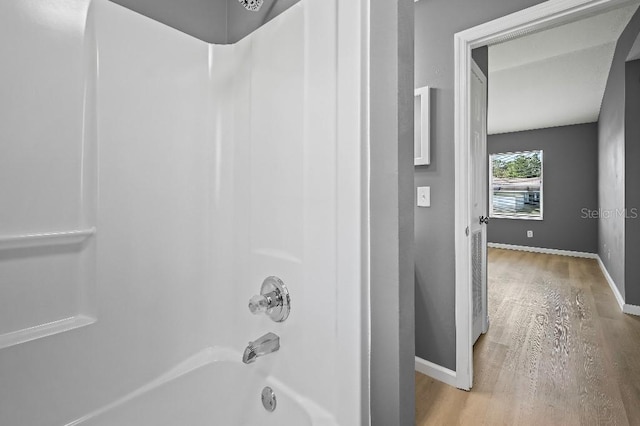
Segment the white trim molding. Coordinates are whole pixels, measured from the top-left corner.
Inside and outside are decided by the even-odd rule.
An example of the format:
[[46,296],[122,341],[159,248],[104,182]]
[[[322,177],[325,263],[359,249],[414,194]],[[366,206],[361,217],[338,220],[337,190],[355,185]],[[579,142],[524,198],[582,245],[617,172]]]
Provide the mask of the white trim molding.
[[456,372],[416,356],[415,359],[415,370],[432,378],[440,381],[451,386],[457,387]]
[[640,316],[640,306],[628,304],[624,304],[623,309],[623,313],[628,314],[636,316]]
[[[416,129],[414,133],[414,153],[418,151],[418,155],[414,157],[414,165],[430,165],[430,86],[425,86],[414,90],[414,98],[419,98],[420,110],[420,119],[413,122]],[[418,135],[417,129],[419,129],[419,133]]]
[[613,279],[609,273],[602,260],[598,255],[597,260],[600,268],[618,304],[621,310],[624,311],[624,299],[621,294],[618,288]]
[[596,256],[600,268],[620,308],[623,313],[636,316],[640,316],[640,306],[630,304],[626,304],[625,301],[613,279],[610,275],[606,267],[603,262],[599,256]]
[[582,252],[566,250],[535,247],[497,243],[492,243],[490,242],[486,245],[491,248],[496,248],[501,249],[521,251],[545,254],[548,254],[572,257],[598,259],[598,255],[595,253]]
[[471,103],[470,83],[471,79],[471,50],[480,46],[490,45],[536,31],[543,30],[601,12],[635,3],[631,0],[554,0],[544,2],[526,9],[455,34],[454,39],[455,81],[454,79],[455,103],[454,119],[455,124],[454,150],[455,172],[455,307],[456,329],[456,386],[462,389],[471,389],[473,382],[473,349],[471,320],[472,299],[471,282],[471,253],[469,241],[465,231],[471,222],[471,185],[469,172],[471,160],[486,161],[486,159],[472,159],[470,152],[470,122],[469,118]]

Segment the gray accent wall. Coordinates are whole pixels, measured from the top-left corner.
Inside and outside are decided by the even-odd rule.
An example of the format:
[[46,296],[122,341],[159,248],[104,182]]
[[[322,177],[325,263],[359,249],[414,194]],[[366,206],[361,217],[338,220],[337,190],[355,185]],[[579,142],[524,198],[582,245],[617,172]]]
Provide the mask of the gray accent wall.
[[617,214],[625,209],[625,61],[640,29],[640,12],[637,10],[618,40],[611,67],[603,99],[598,123],[599,165],[599,207],[604,213],[599,221],[599,242],[598,253],[621,294],[625,299],[625,216]]
[[264,0],[264,4],[259,11],[248,11],[236,0],[110,0],[113,2],[209,43],[220,44],[234,44],[301,0]]
[[625,185],[627,213],[625,223],[625,303],[640,306],[640,220],[638,216],[640,212],[640,59],[625,63],[626,92],[625,111],[626,120],[625,131]]
[[415,338],[413,260],[414,213],[413,208],[413,121],[414,89],[411,84],[414,74],[414,47],[413,0],[370,0],[370,163],[371,303],[371,426],[414,426]]
[[415,87],[431,86],[431,165],[415,167],[415,186],[431,186],[431,208],[415,208],[415,286],[416,356],[452,370],[456,369],[454,231],[454,34],[461,31],[540,3],[540,0],[482,0],[422,0],[415,3],[415,42],[416,62]]
[[[492,218],[487,228],[488,242],[592,253],[596,253],[598,248],[598,220],[596,216],[598,205],[598,123],[590,123],[487,136],[488,154],[537,150],[543,150],[543,220],[532,220]],[[534,238],[527,238],[526,230],[533,230]]]

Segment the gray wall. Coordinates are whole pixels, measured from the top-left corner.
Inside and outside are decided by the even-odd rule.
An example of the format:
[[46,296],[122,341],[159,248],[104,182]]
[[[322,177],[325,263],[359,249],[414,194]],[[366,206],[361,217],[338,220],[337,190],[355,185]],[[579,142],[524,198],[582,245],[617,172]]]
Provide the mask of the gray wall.
[[222,44],[234,43],[254,31],[261,26],[301,0],[265,0],[260,10],[256,12],[246,10],[238,0],[110,0],[116,3],[209,43]]
[[485,0],[481,2],[472,0],[421,0],[416,3],[416,29],[415,38],[416,66],[415,87],[432,86],[431,109],[431,165],[415,167],[415,186],[431,186],[431,208],[415,208],[415,281],[416,355],[424,359],[455,371],[455,301],[454,242],[454,49],[453,37],[455,33],[540,3],[540,0]]
[[619,39],[616,48],[602,103],[598,124],[599,140],[599,208],[603,211],[609,212],[608,217],[602,216],[599,221],[599,243],[598,252],[604,264],[623,297],[625,297],[625,219],[623,215],[618,215],[625,207],[625,97],[625,61],[640,28],[640,12],[637,11],[634,15]]
[[640,206],[640,147],[640,59],[626,63],[626,91],[625,114],[626,118],[625,133],[625,144],[626,150],[625,155],[626,169],[625,183],[627,218],[625,222],[625,283],[626,303],[640,307],[640,219],[635,215],[640,213]]
[[373,426],[414,425],[415,335],[413,305],[414,296],[413,265],[413,103],[414,47],[413,0],[370,0],[370,17],[371,56],[370,61],[370,178],[371,283],[371,417]]
[[[598,246],[598,219],[584,217],[582,209],[597,211],[598,203],[598,130],[597,123],[575,125],[495,135],[488,135],[488,154],[543,149],[543,220],[524,220],[492,218],[488,226],[488,242],[596,253]],[[534,238],[526,238],[526,230],[533,230]]]
[[[478,66],[485,76],[488,79],[489,71],[488,73],[489,68],[488,59],[488,46],[483,46],[473,49],[472,50],[472,58]],[[487,81],[487,88],[488,86],[488,80]]]

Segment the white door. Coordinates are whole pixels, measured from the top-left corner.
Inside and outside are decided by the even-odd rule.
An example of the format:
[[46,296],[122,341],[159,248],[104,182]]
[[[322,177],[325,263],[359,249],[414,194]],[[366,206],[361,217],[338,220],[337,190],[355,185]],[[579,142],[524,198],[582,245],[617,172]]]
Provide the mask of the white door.
[[471,95],[470,162],[471,214],[470,236],[469,241],[471,245],[472,290],[473,294],[472,331],[473,343],[477,341],[481,333],[486,333],[488,326],[487,299],[487,259],[486,246],[487,198],[488,187],[486,134],[487,112],[487,79],[475,62],[472,62]]

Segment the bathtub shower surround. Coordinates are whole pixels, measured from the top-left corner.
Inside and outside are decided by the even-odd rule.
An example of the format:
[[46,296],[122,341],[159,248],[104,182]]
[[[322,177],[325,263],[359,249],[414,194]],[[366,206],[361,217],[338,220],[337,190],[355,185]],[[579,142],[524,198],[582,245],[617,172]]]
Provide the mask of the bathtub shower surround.
[[[0,49],[5,59],[0,70],[0,192],[3,204],[0,214],[0,422],[1,426],[98,425],[356,425],[365,421],[362,406],[368,394],[366,297],[366,255],[363,238],[368,208],[361,119],[363,81],[361,29],[351,24],[364,15],[357,2],[303,0],[240,41],[230,45],[209,44],[106,0],[7,0],[0,2]],[[253,302],[256,316],[246,306],[266,277],[274,277]]]

